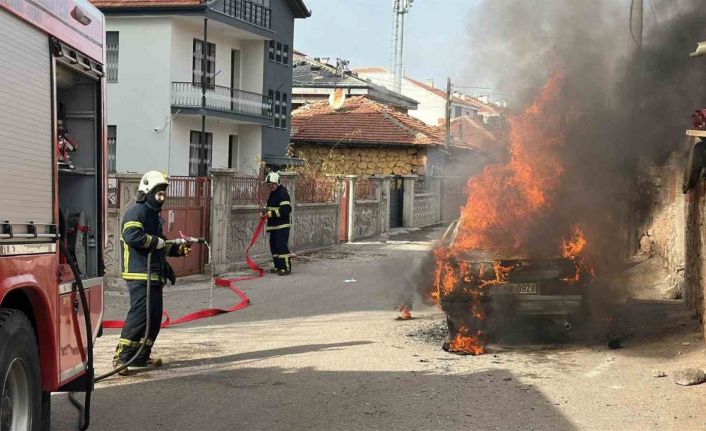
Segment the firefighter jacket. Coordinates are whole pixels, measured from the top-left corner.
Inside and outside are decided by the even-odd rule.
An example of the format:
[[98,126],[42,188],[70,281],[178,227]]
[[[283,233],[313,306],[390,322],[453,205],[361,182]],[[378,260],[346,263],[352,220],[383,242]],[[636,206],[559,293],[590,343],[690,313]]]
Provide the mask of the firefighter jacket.
[[291,216],[292,206],[290,200],[290,196],[287,189],[279,184],[277,189],[270,193],[267,203],[267,210],[272,215],[267,220],[267,231],[277,230],[291,227]]
[[126,280],[147,280],[147,261],[148,253],[152,250],[151,267],[151,279],[165,284],[168,279],[173,285],[175,281],[174,273],[166,260],[166,256],[179,256],[179,249],[177,245],[168,243],[163,249],[156,249],[158,238],[166,239],[163,233],[162,221],[159,215],[159,211],[154,209],[144,202],[137,202],[127,210],[123,221],[121,238],[122,256],[122,278]]

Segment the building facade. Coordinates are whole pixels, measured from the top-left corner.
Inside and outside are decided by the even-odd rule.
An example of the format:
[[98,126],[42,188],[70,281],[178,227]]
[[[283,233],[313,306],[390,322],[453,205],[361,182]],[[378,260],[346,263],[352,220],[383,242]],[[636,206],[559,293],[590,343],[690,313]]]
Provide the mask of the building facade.
[[311,14],[301,0],[218,0],[206,3],[195,0],[121,0],[97,0],[93,2],[107,15],[108,135],[111,170],[122,172],[141,172],[156,169],[180,176],[205,176],[209,168],[231,168],[249,174],[257,172],[263,163],[277,165],[285,159],[289,139],[292,67],[292,44],[295,18],[307,18]]
[[[447,96],[446,91],[435,87],[433,83],[424,83],[408,77],[403,77],[401,91],[403,95],[418,101],[418,110],[410,111],[410,115],[423,121],[428,125],[437,126],[444,124],[446,117],[446,110]],[[485,124],[492,123],[494,118],[499,117],[499,113],[491,106],[486,104],[475,98],[455,93],[451,97],[451,119],[464,116],[482,119]],[[358,76],[371,81],[376,84],[383,86],[389,89],[393,89],[394,74],[385,68],[377,67],[352,69]]]

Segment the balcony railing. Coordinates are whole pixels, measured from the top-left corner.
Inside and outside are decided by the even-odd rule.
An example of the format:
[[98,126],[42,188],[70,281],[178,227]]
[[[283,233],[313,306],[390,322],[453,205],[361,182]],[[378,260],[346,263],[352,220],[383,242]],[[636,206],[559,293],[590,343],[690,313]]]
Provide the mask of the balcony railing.
[[270,30],[271,28],[272,10],[270,6],[270,0],[224,0],[223,7],[223,13],[234,18],[251,24],[263,28]]
[[[247,115],[268,118],[272,118],[272,103],[271,99],[263,95],[232,88],[219,86],[210,86],[206,92],[206,109],[230,113]],[[201,108],[202,104],[202,89],[201,85],[190,82],[172,82],[172,106],[182,108]]]

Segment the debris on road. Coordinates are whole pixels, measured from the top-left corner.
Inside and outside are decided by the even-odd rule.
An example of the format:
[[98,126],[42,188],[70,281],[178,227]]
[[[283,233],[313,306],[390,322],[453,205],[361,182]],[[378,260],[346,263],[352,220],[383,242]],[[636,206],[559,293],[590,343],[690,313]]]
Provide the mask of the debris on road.
[[659,369],[655,369],[652,373],[653,377],[657,378],[666,377],[666,374],[664,370]]
[[355,279],[348,279],[344,280],[344,283],[355,283],[358,281]]
[[673,373],[673,379],[676,384],[684,386],[696,385],[704,383],[706,380],[706,374],[703,370],[694,368],[685,368],[678,370]]

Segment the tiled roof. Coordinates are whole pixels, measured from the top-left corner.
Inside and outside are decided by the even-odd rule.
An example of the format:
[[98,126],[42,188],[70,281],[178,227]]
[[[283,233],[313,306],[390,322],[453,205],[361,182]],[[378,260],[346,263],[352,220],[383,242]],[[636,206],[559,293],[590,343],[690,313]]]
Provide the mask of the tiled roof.
[[90,0],[93,5],[100,9],[119,8],[165,8],[198,7],[203,4],[201,0]]
[[337,74],[335,68],[320,62],[308,59],[304,59],[296,62],[293,66],[293,87],[331,87],[338,86],[347,87],[351,86],[366,87],[369,83],[349,73]]
[[340,110],[334,110],[326,101],[318,102],[295,110],[292,114],[291,142],[347,143],[393,145],[444,145],[444,133],[437,127],[430,127],[421,121],[404,114],[390,107],[371,100],[363,96],[348,98]]
[[451,136],[452,146],[469,149],[474,149],[493,154],[497,153],[500,149],[500,139],[482,124],[468,116],[461,116],[451,120]]

